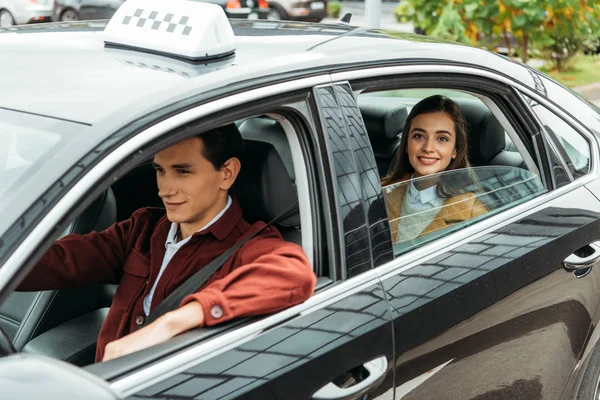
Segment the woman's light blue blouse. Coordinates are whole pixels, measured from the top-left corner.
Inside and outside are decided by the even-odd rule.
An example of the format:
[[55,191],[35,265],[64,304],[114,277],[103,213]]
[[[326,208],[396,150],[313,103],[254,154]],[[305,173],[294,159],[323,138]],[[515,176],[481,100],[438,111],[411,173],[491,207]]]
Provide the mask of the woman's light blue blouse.
[[443,205],[445,199],[441,198],[437,195],[437,185],[428,188],[420,191],[416,187],[412,179],[408,185],[407,192],[402,201],[397,238],[397,243],[413,239],[419,236],[423,231],[435,218]]

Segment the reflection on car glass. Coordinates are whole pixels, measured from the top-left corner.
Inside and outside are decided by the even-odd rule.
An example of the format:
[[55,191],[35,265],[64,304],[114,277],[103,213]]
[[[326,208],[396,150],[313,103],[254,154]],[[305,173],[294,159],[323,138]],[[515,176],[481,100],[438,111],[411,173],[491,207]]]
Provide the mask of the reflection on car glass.
[[[71,165],[67,152],[59,153],[89,126],[85,123],[63,120],[12,110],[0,109],[0,207],[3,211],[0,220],[0,236],[10,226],[15,223],[16,219],[38,199],[41,190],[48,184],[55,182]],[[27,190],[33,186],[36,190]],[[27,185],[22,184],[27,180]]]
[[0,124],[0,141],[3,145],[0,154],[0,195],[8,192],[13,185],[22,177],[29,168],[37,162],[55,145],[60,141],[60,135],[49,132],[39,131],[23,127],[19,127],[9,124]]
[[175,74],[185,78],[189,78],[216,71],[225,67],[232,65],[236,58],[232,56],[199,64],[197,63],[192,63],[176,59],[172,57],[165,57],[147,53],[132,51],[127,49],[106,47],[105,51],[118,61],[126,65],[137,68],[148,70],[158,71],[170,74]]
[[590,159],[590,145],[584,137],[558,116],[551,111],[534,100],[529,99],[532,108],[542,122],[545,130],[558,147],[557,150],[575,177],[583,176],[589,171]]
[[544,192],[545,190],[538,176],[525,169],[503,166],[486,166],[447,171],[418,178],[414,178],[384,187],[384,195],[392,236],[394,245],[406,243],[411,244],[423,243],[422,237],[426,235],[429,242],[432,233],[442,231],[446,234],[449,227],[463,227],[480,220],[482,216],[492,214],[527,200]]

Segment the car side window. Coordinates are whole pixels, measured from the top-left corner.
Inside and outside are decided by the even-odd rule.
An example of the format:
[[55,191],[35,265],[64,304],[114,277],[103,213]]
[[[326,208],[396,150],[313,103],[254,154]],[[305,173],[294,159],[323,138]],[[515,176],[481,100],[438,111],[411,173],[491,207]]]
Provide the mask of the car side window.
[[394,256],[398,256],[419,246],[459,230],[531,199],[545,192],[545,188],[537,173],[526,168],[525,158],[531,159],[530,154],[521,154],[509,134],[515,130],[510,126],[503,126],[483,100],[468,93],[450,90],[438,91],[430,89],[418,90],[412,89],[360,94],[358,101],[373,148],[382,181],[384,199],[389,222]]
[[553,112],[533,99],[526,97],[532,109],[541,122],[550,139],[557,148],[557,152],[562,156],[566,165],[575,179],[588,173],[590,168],[590,145],[585,138],[565,121]]
[[386,186],[383,189],[390,226],[394,255],[398,256],[421,245],[466,227],[535,197],[546,191],[537,175],[525,169],[497,165],[495,166],[468,167],[410,179]]

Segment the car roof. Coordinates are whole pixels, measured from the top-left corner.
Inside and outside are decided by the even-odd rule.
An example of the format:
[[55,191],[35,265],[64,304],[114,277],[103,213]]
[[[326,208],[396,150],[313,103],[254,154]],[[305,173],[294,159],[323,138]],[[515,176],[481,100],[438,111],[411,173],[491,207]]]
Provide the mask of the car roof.
[[0,29],[0,47],[4,59],[0,66],[0,107],[48,116],[92,125],[120,111],[130,109],[132,114],[143,114],[177,101],[236,83],[271,80],[290,79],[290,74],[299,77],[310,71],[332,72],[368,64],[376,65],[399,61],[410,63],[451,63],[466,64],[493,70],[514,78],[533,88],[535,83],[526,68],[499,55],[467,46],[434,40],[428,37],[389,31],[361,29],[341,24],[320,24],[268,21],[230,20],[236,37],[236,58],[207,64],[195,64],[140,52],[104,47],[103,30],[108,21],[98,21],[34,25]]

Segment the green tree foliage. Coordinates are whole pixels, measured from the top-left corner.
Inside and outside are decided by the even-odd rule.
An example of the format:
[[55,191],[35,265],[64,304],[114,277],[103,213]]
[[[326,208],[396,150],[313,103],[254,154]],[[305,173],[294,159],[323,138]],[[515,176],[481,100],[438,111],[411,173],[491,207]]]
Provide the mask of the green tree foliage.
[[593,46],[600,34],[600,1],[596,0],[403,0],[394,13],[399,21],[411,21],[430,35],[459,42],[486,47],[493,49],[501,45],[507,46],[510,52],[517,50],[523,61],[527,62],[531,49],[536,50],[561,70],[572,57],[586,47]]
[[339,18],[342,7],[341,3],[338,1],[331,1],[327,3],[327,13],[329,17],[334,18]]

